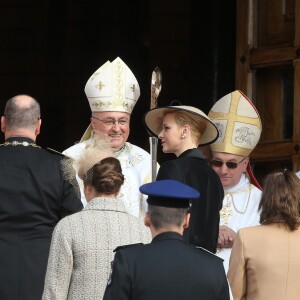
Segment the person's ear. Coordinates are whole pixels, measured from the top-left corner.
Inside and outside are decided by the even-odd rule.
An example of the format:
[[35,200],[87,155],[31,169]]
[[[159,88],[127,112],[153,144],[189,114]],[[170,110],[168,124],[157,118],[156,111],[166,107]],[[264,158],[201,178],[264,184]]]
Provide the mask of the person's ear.
[[183,223],[183,228],[185,229],[189,227],[190,215],[189,211],[185,216]]
[[150,221],[149,214],[150,213],[146,212],[144,218],[144,223],[146,227],[150,227]]
[[94,130],[95,120],[92,116],[90,119],[90,123],[93,130]]
[[91,200],[92,196],[92,186],[90,184],[86,184],[85,186],[84,184],[84,194],[87,201]]
[[38,119],[36,128],[35,133],[36,137],[40,132],[40,131],[42,120],[40,119]]
[[243,172],[245,173],[247,170],[247,166],[250,162],[249,163],[249,158],[246,158],[245,161],[241,162],[243,163]]
[[6,128],[5,118],[3,115],[1,118],[1,130],[4,134],[6,130]]
[[187,133],[191,130],[190,129],[188,125],[184,125],[182,128],[182,130],[181,137],[184,138],[189,134]]

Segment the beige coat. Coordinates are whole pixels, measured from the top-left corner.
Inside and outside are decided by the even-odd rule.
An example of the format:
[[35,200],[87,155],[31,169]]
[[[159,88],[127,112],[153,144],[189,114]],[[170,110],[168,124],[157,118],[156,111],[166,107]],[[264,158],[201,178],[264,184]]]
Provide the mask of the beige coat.
[[80,212],[64,218],[59,222],[54,231],[52,239],[43,295],[42,299],[47,300],[70,299],[74,300],[87,299],[102,299],[103,294],[107,284],[111,267],[111,262],[114,257],[113,251],[117,246],[142,242],[147,243],[151,241],[151,237],[150,230],[141,222],[136,218],[125,211],[125,207],[122,201],[109,198],[95,198],[89,202],[85,208]]
[[251,300],[296,300],[300,299],[300,229],[290,232],[284,224],[270,224],[240,229],[236,238],[231,255],[228,276],[234,299],[238,300],[242,299]]

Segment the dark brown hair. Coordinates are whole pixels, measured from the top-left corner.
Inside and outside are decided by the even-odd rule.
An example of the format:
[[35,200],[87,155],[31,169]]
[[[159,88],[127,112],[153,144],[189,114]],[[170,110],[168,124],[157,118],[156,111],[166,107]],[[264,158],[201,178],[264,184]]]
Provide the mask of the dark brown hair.
[[119,160],[113,157],[109,157],[102,160],[91,168],[83,178],[84,186],[89,185],[93,186],[98,193],[103,195],[116,194],[118,193],[124,181],[124,177]]
[[149,203],[148,208],[148,213],[152,224],[156,230],[163,228],[169,228],[175,226],[180,227],[184,220],[184,218],[189,210],[189,208],[180,208],[166,207],[150,205]]
[[264,183],[264,187],[259,206],[260,211],[261,209],[260,220],[260,224],[285,223],[291,231],[295,230],[299,227],[300,221],[299,217],[300,215],[300,180],[295,173],[288,170],[282,171],[275,171],[267,175]]

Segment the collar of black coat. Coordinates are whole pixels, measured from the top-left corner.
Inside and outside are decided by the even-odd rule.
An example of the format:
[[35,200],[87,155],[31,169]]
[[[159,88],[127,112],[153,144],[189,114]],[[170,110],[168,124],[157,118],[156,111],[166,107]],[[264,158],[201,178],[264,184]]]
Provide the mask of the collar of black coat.
[[192,148],[194,149],[189,149],[185,151],[178,156],[178,158],[185,157],[193,157],[203,159],[205,159],[201,151],[197,148]]
[[179,240],[185,242],[186,242],[181,234],[178,233],[173,231],[165,231],[167,232],[163,232],[157,235],[153,238],[152,242],[155,242],[165,240]]
[[22,142],[35,143],[32,139],[25,137],[15,136],[17,137],[10,137],[5,140],[5,142],[9,142],[12,143],[13,141]]
[[[163,232],[157,235],[153,238],[152,243],[154,242],[166,240],[177,240],[187,243],[184,239],[182,235],[176,232],[168,231],[164,232]],[[144,246],[144,244],[142,243],[135,243],[137,244],[132,244],[119,246],[113,251],[116,252],[119,250],[127,248],[138,247]]]

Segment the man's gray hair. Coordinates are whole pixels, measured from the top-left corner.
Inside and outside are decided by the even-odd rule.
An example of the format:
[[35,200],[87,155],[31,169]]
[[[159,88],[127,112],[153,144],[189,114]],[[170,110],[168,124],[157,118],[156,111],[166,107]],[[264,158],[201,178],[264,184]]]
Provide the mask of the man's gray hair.
[[181,226],[183,222],[185,217],[189,210],[189,208],[181,208],[165,207],[150,205],[149,203],[148,208],[148,212],[150,220],[155,229],[167,228],[172,227],[174,226],[179,227]]
[[[35,129],[38,119],[40,119],[40,106],[36,99],[26,95],[19,95],[9,99],[6,104],[4,112],[4,115],[6,123],[6,128],[9,130],[15,128],[24,128]],[[31,98],[27,105],[20,105],[18,102],[18,98],[23,96],[27,96],[25,97]]]

